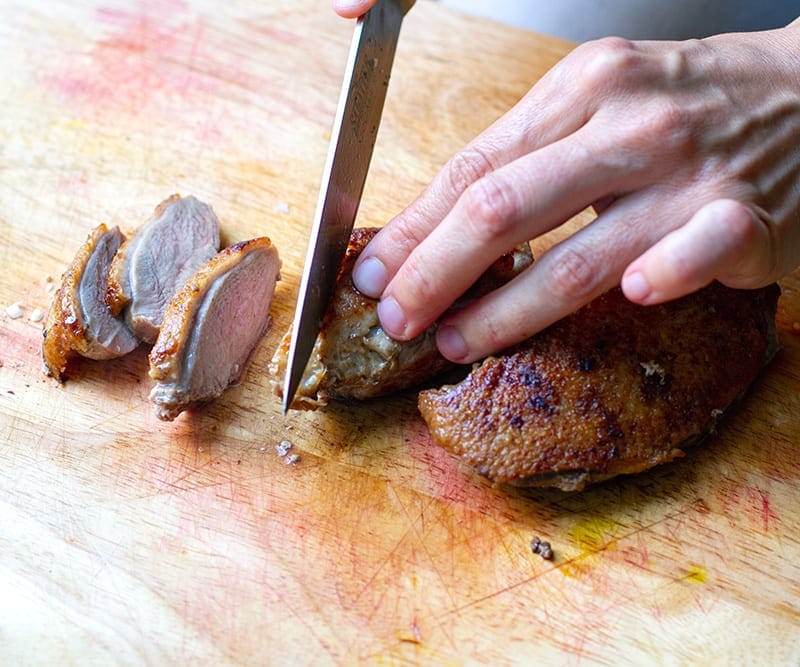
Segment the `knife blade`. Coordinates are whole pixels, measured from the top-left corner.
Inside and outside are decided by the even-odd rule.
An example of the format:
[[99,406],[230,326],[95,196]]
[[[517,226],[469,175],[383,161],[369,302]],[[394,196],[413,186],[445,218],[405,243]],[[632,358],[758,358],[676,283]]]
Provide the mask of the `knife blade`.
[[416,0],[378,0],[377,4],[357,21],[353,36],[335,118],[301,281],[291,335],[283,392],[283,415],[287,413],[302,378],[321,325],[355,221],[379,126],[395,52],[403,19]]

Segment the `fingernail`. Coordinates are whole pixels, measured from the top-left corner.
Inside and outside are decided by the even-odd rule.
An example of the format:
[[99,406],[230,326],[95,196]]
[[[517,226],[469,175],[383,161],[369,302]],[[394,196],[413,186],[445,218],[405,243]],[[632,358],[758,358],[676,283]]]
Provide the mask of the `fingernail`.
[[357,289],[366,295],[373,298],[378,298],[385,288],[388,283],[388,273],[383,263],[378,259],[374,257],[370,257],[359,264],[354,268],[352,276],[353,282]]
[[458,362],[466,358],[468,353],[468,348],[462,336],[455,327],[448,325],[441,325],[437,332],[437,344],[440,351],[444,356],[452,361]]
[[404,336],[406,328],[406,318],[404,313],[397,301],[394,298],[390,297],[380,301],[377,308],[378,314],[382,327],[390,336],[401,338]]
[[644,277],[641,272],[636,271],[623,277],[621,284],[624,294],[629,300],[637,302],[644,302],[650,296],[652,289],[650,285]]

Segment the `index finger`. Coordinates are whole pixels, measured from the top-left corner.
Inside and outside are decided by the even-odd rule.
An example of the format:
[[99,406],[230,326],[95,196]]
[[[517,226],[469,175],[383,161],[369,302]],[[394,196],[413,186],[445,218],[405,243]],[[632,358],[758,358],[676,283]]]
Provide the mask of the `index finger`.
[[[565,87],[572,78],[568,72],[573,68],[566,64],[548,72],[515,106],[449,160],[417,199],[383,228],[363,251],[354,266],[353,279],[358,289],[369,296],[379,298],[392,278],[414,250],[443,220],[470,186],[492,172],[535,150],[569,135],[584,125],[594,112],[594,104],[587,96],[569,93]],[[489,257],[487,265],[494,259]]]

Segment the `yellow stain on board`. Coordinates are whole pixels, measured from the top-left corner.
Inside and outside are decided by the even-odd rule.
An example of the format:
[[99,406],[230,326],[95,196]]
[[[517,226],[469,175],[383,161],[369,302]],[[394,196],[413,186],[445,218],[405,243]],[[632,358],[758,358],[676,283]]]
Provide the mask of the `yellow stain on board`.
[[608,536],[613,533],[618,524],[610,519],[602,518],[593,518],[593,519],[577,522],[570,532],[570,536],[582,552],[593,553],[605,549],[616,549],[616,540],[608,540]]
[[683,578],[686,581],[696,584],[703,584],[707,582],[708,578],[708,572],[703,568],[699,566],[690,566]]
[[572,561],[563,565],[559,569],[564,576],[571,577],[577,577],[586,573],[601,551],[612,551],[617,549],[617,540],[611,537],[618,524],[612,520],[600,517],[579,521],[570,529],[570,537],[580,552]]

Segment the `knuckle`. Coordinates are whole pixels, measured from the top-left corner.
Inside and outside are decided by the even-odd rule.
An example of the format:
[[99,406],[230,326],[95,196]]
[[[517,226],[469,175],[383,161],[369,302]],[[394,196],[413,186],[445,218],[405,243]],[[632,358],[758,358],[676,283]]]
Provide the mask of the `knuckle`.
[[418,246],[422,241],[425,236],[419,231],[419,226],[407,221],[402,222],[397,218],[392,225],[389,225],[382,230],[383,236],[379,237],[382,242],[385,242],[385,246],[390,252],[395,253],[410,254],[414,248]]
[[507,235],[514,227],[519,218],[520,208],[516,191],[500,180],[491,176],[487,176],[474,183],[466,192],[464,196],[464,203],[466,211],[467,223],[472,229],[475,237],[479,240],[489,240]]
[[740,202],[732,200],[716,202],[718,218],[722,227],[720,231],[725,237],[732,249],[733,255],[739,259],[731,268],[726,278],[730,280],[743,279],[746,284],[766,285],[780,275],[779,243],[777,239],[778,233],[774,221],[768,213],[758,207],[754,210]]
[[668,276],[673,280],[679,280],[691,278],[697,272],[697,268],[689,260],[686,254],[679,248],[668,245],[658,251],[658,258],[659,270],[661,274]]
[[403,282],[414,310],[425,310],[435,303],[441,290],[435,283],[432,273],[427,268],[427,264],[424,260],[420,260],[416,254],[410,254],[403,266]]
[[475,306],[457,314],[453,319],[458,322],[470,349],[479,356],[496,352],[507,348],[527,336],[523,333],[516,330],[513,322],[509,321],[506,313],[495,306],[490,298],[481,301]]
[[511,340],[508,335],[509,329],[496,319],[492,317],[489,313],[481,312],[477,324],[481,339],[482,346],[492,351],[500,350],[511,344]]
[[623,38],[615,37],[606,37],[585,43],[575,50],[578,63],[581,87],[595,95],[601,90],[620,86],[632,76],[639,58],[638,51],[632,42]]
[[458,193],[463,193],[472,184],[491,172],[495,168],[489,156],[477,147],[468,147],[451,157],[444,170],[444,177],[451,190]]
[[597,264],[590,259],[591,255],[586,249],[579,249],[573,244],[568,246],[558,247],[550,251],[551,255],[549,271],[546,275],[548,292],[559,301],[579,305],[584,303],[595,296],[598,288],[602,283],[603,274]]

